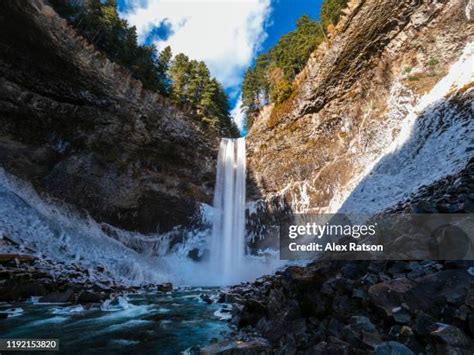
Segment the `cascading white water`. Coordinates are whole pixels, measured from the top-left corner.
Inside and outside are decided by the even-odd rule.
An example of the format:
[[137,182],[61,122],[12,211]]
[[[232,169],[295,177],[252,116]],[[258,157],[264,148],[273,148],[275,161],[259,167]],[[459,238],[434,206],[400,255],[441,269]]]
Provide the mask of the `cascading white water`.
[[[0,239],[5,235],[23,247],[35,250],[37,255],[66,265],[77,264],[87,269],[95,270],[97,266],[104,267],[116,282],[128,285],[139,285],[145,282],[159,283],[171,281],[174,285],[213,286],[225,285],[252,280],[281,266],[281,262],[271,254],[263,256],[245,254],[245,139],[232,140],[228,139],[221,143],[215,199],[215,209],[202,206],[204,215],[213,221],[213,240],[211,251],[212,264],[195,262],[188,257],[189,251],[197,248],[204,250],[211,232],[207,230],[189,230],[186,234],[184,243],[178,243],[171,250],[169,244],[171,235],[144,235],[119,229],[103,224],[98,223],[91,218],[79,215],[72,207],[42,199],[35,191],[31,185],[12,176],[0,168]],[[10,253],[10,248],[0,245],[0,253]]]
[[241,268],[245,254],[245,225],[246,163],[245,138],[231,139],[224,138],[221,142],[218,156],[216,182],[214,197],[214,214],[210,255],[212,270],[219,274],[217,278],[221,284],[230,284],[236,282],[239,277],[238,272]]

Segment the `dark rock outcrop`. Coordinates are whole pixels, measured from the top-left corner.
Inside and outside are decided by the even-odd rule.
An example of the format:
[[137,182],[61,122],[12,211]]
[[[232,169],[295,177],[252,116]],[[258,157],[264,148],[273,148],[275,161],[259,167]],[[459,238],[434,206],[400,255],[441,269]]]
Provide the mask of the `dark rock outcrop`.
[[37,189],[87,211],[96,219],[122,228],[144,232],[167,231],[177,225],[186,225],[193,222],[197,212],[197,202],[210,202],[214,180],[214,165],[217,137],[214,132],[200,125],[189,109],[176,107],[169,100],[142,88],[141,83],[133,79],[128,71],[111,62],[82,38],[43,0],[29,0],[20,2],[8,1],[3,4],[0,16],[0,154],[0,163],[6,170],[33,183]]
[[[426,276],[413,278],[408,271],[392,277],[389,270],[398,262],[318,262],[305,267],[290,267],[274,276],[262,278],[255,283],[233,287],[232,293],[239,295],[231,300],[235,303],[233,323],[243,330],[256,331],[267,339],[274,350],[292,353],[324,354],[330,352],[344,353],[409,354],[422,352],[431,354],[452,353],[468,354],[474,347],[470,318],[474,310],[469,304],[474,282],[474,277],[463,267],[452,269],[449,263],[421,262],[417,264]],[[346,273],[350,269],[359,270],[354,273]],[[415,263],[411,262],[412,269]]]

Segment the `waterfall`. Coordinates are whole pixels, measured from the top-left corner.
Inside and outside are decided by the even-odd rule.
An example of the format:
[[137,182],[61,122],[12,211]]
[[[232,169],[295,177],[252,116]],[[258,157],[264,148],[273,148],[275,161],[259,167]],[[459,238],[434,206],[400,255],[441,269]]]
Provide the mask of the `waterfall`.
[[216,183],[214,197],[214,213],[210,259],[212,270],[217,273],[219,282],[227,285],[237,281],[239,277],[238,273],[241,268],[245,254],[245,225],[246,163],[245,138],[231,139],[225,138],[221,140],[217,164]]

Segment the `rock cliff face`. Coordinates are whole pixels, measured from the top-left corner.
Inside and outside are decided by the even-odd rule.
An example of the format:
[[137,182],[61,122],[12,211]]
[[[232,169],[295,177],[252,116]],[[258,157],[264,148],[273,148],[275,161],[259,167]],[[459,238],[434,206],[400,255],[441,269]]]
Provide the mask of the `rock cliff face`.
[[[251,182],[248,227],[255,249],[265,249],[276,244],[278,217],[284,214],[337,212],[370,213],[474,213],[474,123],[473,119],[474,95],[474,30],[472,1],[374,1],[351,1],[344,17],[323,45],[318,48],[297,80],[293,97],[279,106],[265,108],[256,120],[248,135],[248,163]],[[356,261],[328,262],[319,260],[302,267],[291,266],[282,271],[230,289],[221,299],[235,303],[232,322],[242,329],[264,337],[266,353],[337,354],[416,354],[472,353],[474,331],[472,298],[474,269],[471,261]]]
[[33,183],[37,189],[86,210],[96,219],[123,228],[145,233],[168,230],[175,226],[190,223],[197,212],[197,202],[211,202],[217,141],[217,137],[193,120],[190,110],[176,107],[163,97],[143,89],[140,82],[133,79],[127,71],[111,62],[82,38],[42,0],[31,0],[22,2],[10,1],[3,3],[0,18],[0,153],[0,163],[3,168]]
[[345,15],[325,42],[314,52],[302,73],[297,77],[294,95],[288,101],[274,107],[266,107],[257,118],[248,135],[248,165],[255,188],[249,199],[259,200],[260,209],[253,208],[252,221],[264,220],[275,211],[300,212],[378,212],[395,204],[425,185],[462,169],[473,154],[472,132],[473,74],[472,60],[473,56],[474,23],[471,17],[470,2],[463,0],[426,2],[422,1],[350,1]]

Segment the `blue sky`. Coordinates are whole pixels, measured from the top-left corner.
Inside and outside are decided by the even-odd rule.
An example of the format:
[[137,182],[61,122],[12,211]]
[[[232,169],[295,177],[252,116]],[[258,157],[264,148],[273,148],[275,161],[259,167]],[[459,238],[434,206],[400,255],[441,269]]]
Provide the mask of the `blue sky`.
[[182,52],[194,59],[205,61],[211,72],[224,86],[230,98],[233,109],[232,113],[239,126],[242,122],[239,105],[240,89],[243,75],[248,66],[252,64],[258,54],[266,51],[276,43],[280,36],[294,29],[296,20],[305,13],[315,20],[319,12],[322,0],[127,0],[118,0],[119,12],[132,25],[136,26],[140,42],[149,44],[153,43],[160,49],[170,44],[174,54]]
[[270,16],[270,20],[265,29],[267,36],[262,45],[262,49],[264,52],[276,44],[281,36],[295,29],[296,20],[300,17],[305,14],[309,16],[313,19],[318,19],[322,0],[281,0],[277,1],[272,1],[272,10]]

